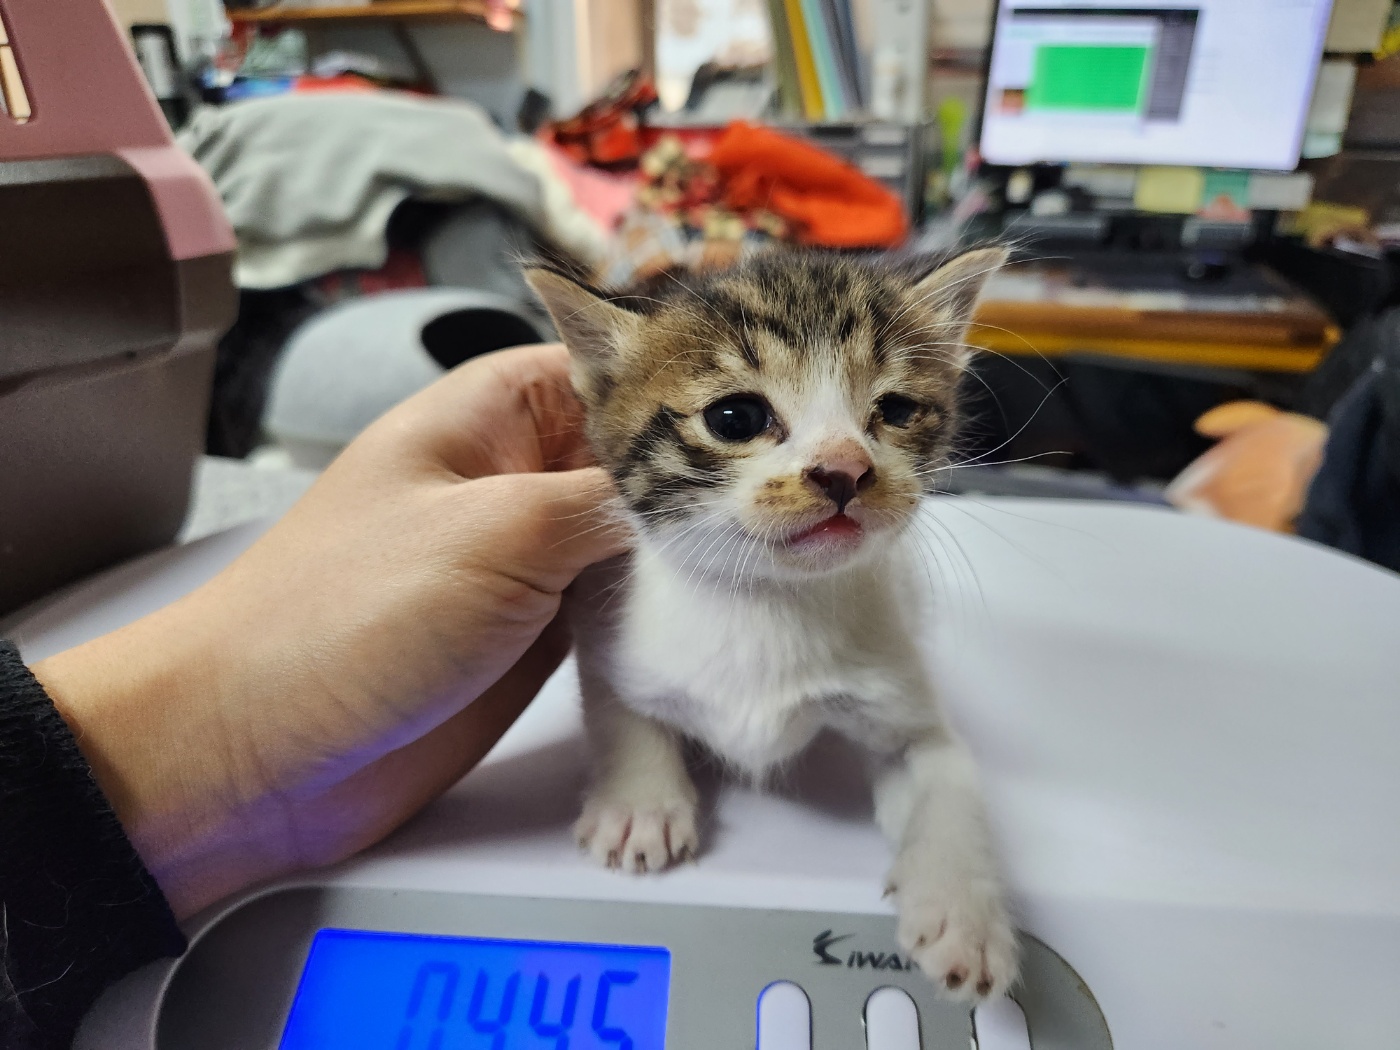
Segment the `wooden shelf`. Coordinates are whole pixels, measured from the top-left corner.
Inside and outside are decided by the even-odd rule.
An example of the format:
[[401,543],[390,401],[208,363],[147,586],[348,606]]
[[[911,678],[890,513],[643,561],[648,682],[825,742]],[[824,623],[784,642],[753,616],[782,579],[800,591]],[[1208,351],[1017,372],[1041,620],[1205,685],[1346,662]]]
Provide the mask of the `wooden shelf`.
[[484,0],[375,0],[368,4],[338,7],[300,7],[285,5],[266,8],[229,10],[228,15],[232,23],[251,25],[282,25],[339,21],[382,21],[468,19],[480,21],[498,29],[509,30],[513,12],[495,10]]

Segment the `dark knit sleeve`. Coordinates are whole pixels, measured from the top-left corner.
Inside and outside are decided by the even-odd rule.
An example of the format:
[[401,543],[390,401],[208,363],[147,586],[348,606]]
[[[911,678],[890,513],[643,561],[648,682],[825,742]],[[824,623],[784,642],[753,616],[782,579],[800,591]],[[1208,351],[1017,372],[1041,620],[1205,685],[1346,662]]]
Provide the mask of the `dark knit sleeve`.
[[61,716],[11,644],[0,639],[0,1048],[69,1048],[81,1018],[105,987],[152,960],[182,954],[186,945],[166,899],[132,847]]

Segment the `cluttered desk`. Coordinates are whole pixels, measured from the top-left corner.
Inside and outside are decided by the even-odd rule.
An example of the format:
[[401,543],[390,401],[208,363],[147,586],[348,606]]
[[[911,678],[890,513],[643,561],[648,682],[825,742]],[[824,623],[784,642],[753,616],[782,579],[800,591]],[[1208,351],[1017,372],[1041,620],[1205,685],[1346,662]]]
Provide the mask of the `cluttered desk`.
[[[1307,205],[1310,177],[1297,171],[1330,5],[1206,2],[1170,10],[1144,0],[1082,4],[1051,0],[1002,0],[996,6],[976,138],[986,200],[984,211],[965,226],[964,235],[996,237],[1016,246],[1015,262],[990,280],[968,341],[997,355],[982,366],[983,383],[1016,420],[990,431],[977,454],[1077,460],[1119,476],[1169,476],[1202,450],[1192,432],[1193,420],[1213,404],[1239,398],[1285,398],[1324,360],[1342,333],[1324,305],[1272,266],[1276,214]],[[1176,452],[1153,458],[1124,450],[1175,432]]]
[[[996,277],[982,306],[975,342],[1009,354],[1086,352],[1154,362],[1287,372],[1311,371],[1339,336],[1327,315],[1302,292],[1244,256],[1254,238],[1251,208],[1269,205],[1270,174],[1225,169],[1291,169],[1296,165],[1329,4],[1293,4],[1284,12],[1269,4],[1209,2],[1190,8],[1163,8],[1149,3],[1073,4],[1044,0],[1004,0],[997,7],[980,128],[980,150],[985,161],[1006,168],[1004,225],[1030,260]],[[1076,166],[1038,187],[1028,167],[1046,162]],[[1213,76],[1189,76],[1193,63],[1209,63]],[[1178,167],[1093,169],[1100,163]]]

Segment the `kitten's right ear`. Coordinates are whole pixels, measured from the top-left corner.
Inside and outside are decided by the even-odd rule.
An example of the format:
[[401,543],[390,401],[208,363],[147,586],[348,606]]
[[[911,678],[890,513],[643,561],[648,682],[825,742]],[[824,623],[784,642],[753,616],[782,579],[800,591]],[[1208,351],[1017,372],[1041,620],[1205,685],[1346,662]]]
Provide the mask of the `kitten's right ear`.
[[620,348],[640,327],[641,319],[637,314],[617,306],[586,287],[557,272],[540,267],[524,270],[525,278],[547,308],[555,325],[574,359],[588,374],[607,373],[611,370]]

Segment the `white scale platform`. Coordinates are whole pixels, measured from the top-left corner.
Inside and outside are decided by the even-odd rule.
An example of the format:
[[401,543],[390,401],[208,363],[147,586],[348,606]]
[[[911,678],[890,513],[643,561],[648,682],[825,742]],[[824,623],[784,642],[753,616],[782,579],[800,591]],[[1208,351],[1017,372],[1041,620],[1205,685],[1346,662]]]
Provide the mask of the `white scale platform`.
[[[1072,966],[1092,994],[1119,1050],[1390,1048],[1400,1040],[1400,577],[1301,541],[1142,507],[1035,501],[945,499],[928,509],[948,538],[936,568],[943,622],[931,641],[947,705],[979,758],[1020,924]],[[698,864],[659,876],[628,877],[596,869],[576,852],[569,835],[585,770],[571,670],[566,666],[482,766],[390,841],[342,867],[296,880],[303,890],[230,905],[192,925],[196,945],[183,963],[153,965],[108,994],[89,1017],[78,1046],[111,1050],[179,1050],[202,1024],[210,1048],[230,1021],[226,1004],[249,1001],[217,965],[217,943],[274,943],[295,928],[374,918],[362,927],[474,935],[567,938],[579,916],[679,915],[703,908],[724,931],[721,972],[739,972],[757,957],[803,991],[815,1050],[860,1049],[871,1031],[899,1033],[905,1006],[868,997],[882,985],[912,989],[923,1021],[923,1050],[959,1050],[942,1008],[927,1005],[920,975],[870,969],[870,954],[891,950],[889,907],[879,897],[890,852],[870,820],[867,788],[838,743],[827,743],[774,795],[713,783],[705,852]],[[34,660],[116,626],[183,593],[218,570],[261,531],[251,526],[124,567],[45,606],[8,632]],[[1078,1022],[1069,972],[1033,943],[1026,1009],[1034,1050],[1100,1050]],[[670,1029],[667,1049],[791,1050],[803,1041],[757,1044],[756,993],[748,988],[690,1018],[735,1018],[732,1039]],[[847,962],[858,947],[866,967],[824,965],[813,947],[812,917],[851,937],[827,950]],[[685,978],[678,948],[671,983],[673,1023],[686,996],[709,996],[717,983]],[[274,1014],[279,1032],[305,947],[283,954]],[[802,1015],[793,990],[781,987],[770,1009]],[[907,1050],[880,1035],[871,1050]]]

